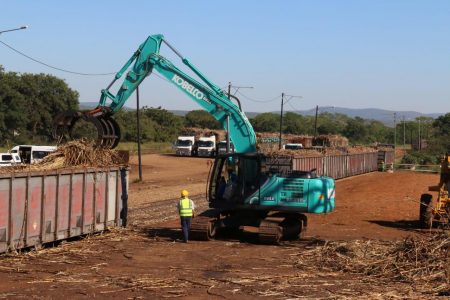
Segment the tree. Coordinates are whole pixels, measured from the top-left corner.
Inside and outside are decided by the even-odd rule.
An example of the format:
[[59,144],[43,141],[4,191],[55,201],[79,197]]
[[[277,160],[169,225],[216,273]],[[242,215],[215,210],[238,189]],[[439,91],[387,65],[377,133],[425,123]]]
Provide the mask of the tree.
[[19,90],[26,100],[27,104],[25,108],[28,118],[27,130],[34,136],[46,136],[50,137],[54,118],[58,113],[69,110],[78,110],[78,92],[71,90],[64,81],[52,75],[40,74],[24,74],[20,76],[21,78],[21,86]]
[[211,129],[221,129],[221,124],[208,112],[204,110],[195,110],[188,112],[185,116],[185,126],[188,127],[206,128]]
[[279,114],[269,113],[262,113],[251,119],[250,120],[251,123],[255,131],[260,132],[278,132],[279,130],[280,115]]
[[318,115],[317,128],[317,132],[319,135],[326,134],[341,134],[346,126],[348,117],[344,116],[346,117],[343,123],[341,119],[343,115],[332,114],[328,112],[325,112]]
[[23,96],[17,91],[20,84],[19,78],[17,77],[15,73],[4,73],[2,68],[0,71],[0,138],[4,143],[12,140],[15,134],[24,133],[26,130],[26,115],[22,111],[25,106],[25,101]]
[[283,117],[283,133],[292,134],[305,134],[307,131],[309,121],[308,123],[306,120],[306,118],[296,113],[291,112],[287,112]]
[[429,151],[437,155],[442,154],[446,152],[450,152],[450,113],[441,116],[436,119],[432,124],[432,137],[430,138],[428,143],[429,147]]
[[363,143],[366,141],[367,133],[367,128],[364,123],[364,119],[363,119],[359,117],[355,117],[354,119],[349,119],[343,133],[352,143]]
[[0,67],[0,136],[3,144],[9,142],[13,143],[22,142],[37,142],[50,141],[53,119],[57,113],[70,109],[78,110],[78,93],[70,89],[64,81],[53,76],[42,74],[19,74],[12,72],[4,72],[4,68]]
[[160,107],[156,108],[143,107],[143,115],[147,117],[150,120],[154,122],[154,132],[155,136],[151,140],[158,142],[167,142],[172,141],[175,139],[183,125],[183,119],[164,109]]
[[[120,126],[121,130],[122,141],[133,142],[137,142],[137,130],[136,111],[128,111],[122,110],[117,112],[114,117]],[[158,124],[145,115],[141,110],[140,112],[140,134],[141,142],[147,142],[156,140],[156,129],[158,126]]]

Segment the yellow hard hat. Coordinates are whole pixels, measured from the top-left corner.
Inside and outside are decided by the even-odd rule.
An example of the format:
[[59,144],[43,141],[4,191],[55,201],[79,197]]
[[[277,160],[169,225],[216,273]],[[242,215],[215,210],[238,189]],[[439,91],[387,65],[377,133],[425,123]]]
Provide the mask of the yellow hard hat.
[[189,194],[190,193],[186,190],[182,190],[181,192],[181,196],[183,197],[187,197]]

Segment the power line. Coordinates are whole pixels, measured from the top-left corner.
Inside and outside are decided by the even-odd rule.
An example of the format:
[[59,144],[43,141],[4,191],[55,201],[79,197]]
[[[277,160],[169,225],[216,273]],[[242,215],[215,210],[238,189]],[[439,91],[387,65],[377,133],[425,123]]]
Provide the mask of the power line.
[[154,75],[159,78],[169,83],[171,83],[171,81],[164,77],[160,75],[155,72],[153,72],[150,74]]
[[238,91],[236,92],[245,98],[249,100],[254,102],[265,103],[271,102],[276,100],[280,98],[280,95],[277,96],[271,99],[265,100],[259,100],[252,98],[249,97],[242,93],[243,92]]
[[293,112],[295,112],[299,114],[302,114],[301,110],[300,110],[296,108],[289,102],[286,103],[295,111]]
[[6,42],[0,41],[0,43],[15,52],[35,62],[50,68],[64,72],[78,75],[89,76],[104,76],[109,75],[116,74],[116,72],[104,73],[84,73],[72,71],[65,69],[59,68],[46,63],[31,57],[7,44]]

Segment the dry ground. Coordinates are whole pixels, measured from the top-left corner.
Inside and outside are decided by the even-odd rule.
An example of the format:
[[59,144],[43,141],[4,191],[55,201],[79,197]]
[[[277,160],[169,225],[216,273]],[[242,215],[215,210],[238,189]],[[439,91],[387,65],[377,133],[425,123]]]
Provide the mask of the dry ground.
[[263,297],[270,299],[345,299],[349,298],[372,299],[420,299],[436,297],[429,288],[427,293],[410,283],[341,272],[308,264],[300,263],[305,254],[322,244],[324,240],[343,241],[370,239],[390,241],[402,239],[410,235],[425,235],[430,233],[419,230],[417,222],[419,208],[418,199],[428,186],[438,183],[438,175],[409,173],[372,173],[343,180],[337,182],[336,210],[331,214],[310,216],[307,237],[304,241],[287,242],[280,246],[257,245],[252,236],[227,236],[211,242],[192,241],[188,244],[179,243],[180,232],[176,218],[175,204],[180,190],[185,188],[189,190],[199,207],[206,208],[205,193],[207,176],[211,160],[198,158],[180,158],[169,155],[144,155],[143,160],[143,182],[136,182],[137,173],[136,158],[132,158],[132,172],[130,182],[130,225],[128,229],[115,229],[110,232],[73,241],[64,242],[57,247],[0,256],[0,298],[26,298],[49,299],[57,298],[142,299],[182,298],[187,299],[249,299]]

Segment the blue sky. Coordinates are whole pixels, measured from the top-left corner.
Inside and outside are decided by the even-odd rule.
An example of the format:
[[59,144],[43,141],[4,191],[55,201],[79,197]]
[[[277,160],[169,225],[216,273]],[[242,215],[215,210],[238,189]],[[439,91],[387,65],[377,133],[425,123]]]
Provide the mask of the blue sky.
[[[335,0],[285,1],[252,0],[246,1],[116,1],[112,0],[46,1],[1,0],[0,31],[28,24],[29,29],[0,34],[0,40],[36,59],[57,67],[83,73],[106,73],[118,71],[139,45],[149,35],[160,33],[210,79],[223,88],[231,81],[233,85],[255,87],[239,90],[245,96],[239,95],[245,111],[279,111],[281,93],[304,96],[290,101],[287,110],[301,110],[313,108],[317,105],[356,108],[378,108],[392,110],[412,110],[424,113],[449,112],[450,85],[450,1],[380,0],[339,1]],[[98,101],[101,89],[108,85],[114,76],[81,76],[57,71],[31,61],[0,44],[0,64],[8,71],[32,73],[48,73],[64,79],[69,86],[80,93],[80,101]],[[141,104],[149,106],[188,110],[201,108],[167,82],[152,74],[140,87]],[[179,67],[183,64],[165,48],[161,51]],[[131,97],[125,105],[135,108],[135,98]]]

